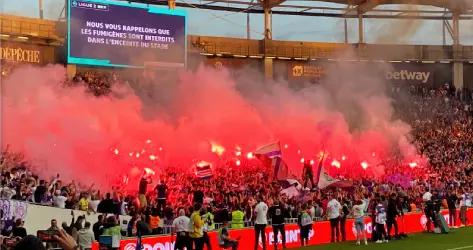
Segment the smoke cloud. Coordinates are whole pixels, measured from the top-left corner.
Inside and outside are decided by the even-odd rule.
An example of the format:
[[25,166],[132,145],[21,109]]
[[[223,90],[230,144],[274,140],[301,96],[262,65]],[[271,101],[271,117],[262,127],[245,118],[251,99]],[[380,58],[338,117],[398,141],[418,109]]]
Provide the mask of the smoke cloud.
[[[200,67],[194,72],[181,72],[178,79],[158,80],[127,85],[116,85],[112,95],[98,98],[87,93],[82,86],[64,87],[65,70],[62,66],[33,67],[29,66],[16,69],[4,82],[4,112],[3,117],[5,140],[12,150],[23,152],[41,174],[46,177],[60,173],[64,179],[73,179],[107,188],[122,176],[136,178],[147,167],[157,172],[166,167],[190,170],[197,161],[205,160],[216,164],[231,163],[240,157],[244,164],[260,164],[257,160],[245,158],[246,154],[253,151],[259,146],[279,140],[283,148],[283,156],[292,173],[299,175],[301,169],[300,158],[319,160],[321,151],[325,151],[325,167],[333,172],[330,162],[335,159],[341,162],[340,173],[346,175],[364,171],[359,164],[363,161],[370,165],[366,171],[379,175],[383,173],[383,160],[397,155],[407,162],[419,158],[408,138],[410,126],[399,120],[393,120],[393,108],[387,94],[385,80],[373,73],[373,65],[336,63],[329,71],[327,79],[319,85],[311,85],[298,90],[292,90],[287,82],[265,82],[258,73],[247,70],[236,79],[232,78],[228,71]],[[225,151],[221,156],[211,151],[212,144],[223,147]]]

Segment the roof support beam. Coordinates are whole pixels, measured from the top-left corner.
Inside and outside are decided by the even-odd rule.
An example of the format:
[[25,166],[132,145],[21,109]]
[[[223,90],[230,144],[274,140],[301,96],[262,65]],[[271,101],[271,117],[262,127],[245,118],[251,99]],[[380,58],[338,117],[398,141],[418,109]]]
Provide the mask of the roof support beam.
[[366,0],[362,3],[358,4],[359,5],[355,8],[349,10],[346,14],[353,14],[351,15],[358,14],[363,14],[373,9],[377,6],[385,3],[388,0]]

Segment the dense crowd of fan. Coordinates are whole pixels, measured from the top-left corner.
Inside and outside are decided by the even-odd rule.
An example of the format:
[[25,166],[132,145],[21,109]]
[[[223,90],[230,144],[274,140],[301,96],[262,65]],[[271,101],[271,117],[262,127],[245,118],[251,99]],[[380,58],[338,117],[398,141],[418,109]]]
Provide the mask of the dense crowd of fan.
[[[159,177],[141,179],[138,195],[115,190],[107,193],[73,182],[65,183],[59,174],[50,180],[45,180],[31,172],[28,164],[20,153],[11,152],[7,149],[1,154],[1,181],[0,198],[26,201],[70,209],[77,209],[94,213],[132,215],[126,235],[131,236],[136,234],[136,226],[138,222],[146,223],[144,234],[165,233],[182,208],[190,215],[194,203],[202,203],[207,210],[203,213],[212,212],[216,224],[232,220],[232,214],[238,211],[243,214],[242,226],[251,224],[257,197],[261,197],[270,206],[277,202],[283,204],[285,218],[296,218],[304,208],[310,208],[312,218],[320,219],[327,218],[327,205],[332,194],[342,204],[344,213],[342,219],[350,215],[349,211],[356,205],[355,201],[363,200],[365,212],[373,211],[373,201],[396,199],[396,211],[401,213],[419,210],[425,207],[424,193],[434,189],[445,201],[445,208],[459,207],[459,201],[452,198],[467,194],[473,189],[472,164],[473,137],[472,108],[470,103],[457,97],[447,86],[438,89],[416,88],[393,88],[392,95],[398,116],[412,125],[412,136],[418,151],[429,159],[428,168],[423,170],[429,175],[420,177],[413,174],[407,186],[387,180],[377,180],[366,178],[353,182],[353,187],[346,189],[310,190],[300,189],[296,195],[281,195],[281,190],[288,187],[285,183],[272,180],[272,169],[266,169],[261,166],[244,166],[245,171],[225,166],[214,168],[213,178],[202,180],[195,177],[194,173],[186,173],[167,168]],[[84,73],[76,76],[73,82],[86,84],[91,92],[98,96],[108,94],[113,83],[118,81],[119,77],[115,74]],[[63,224],[63,227],[77,238],[77,233],[71,232],[72,225]],[[116,227],[116,222],[109,218],[108,224]],[[94,228],[95,238],[103,233]],[[393,166],[394,172],[402,170]],[[102,216],[100,223],[106,223]],[[83,227],[79,226],[76,231],[80,231]],[[12,234],[11,230],[3,234]]]

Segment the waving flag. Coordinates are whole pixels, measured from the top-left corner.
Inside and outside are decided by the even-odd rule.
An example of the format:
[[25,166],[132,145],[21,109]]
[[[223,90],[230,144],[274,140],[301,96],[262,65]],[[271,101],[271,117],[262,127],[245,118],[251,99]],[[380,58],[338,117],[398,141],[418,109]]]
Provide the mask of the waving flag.
[[203,161],[201,161],[197,163],[195,167],[196,169],[196,176],[199,178],[204,179],[211,178],[213,175],[212,169],[210,163]]
[[281,147],[279,142],[275,142],[267,145],[265,145],[257,149],[254,153],[255,156],[262,155],[263,155],[269,158],[277,157],[281,157],[282,155]]
[[254,153],[255,156],[267,166],[273,168],[274,172],[273,179],[279,180],[286,179],[288,175],[288,167],[286,163],[282,159],[282,153],[280,143],[276,142],[277,143],[272,143],[261,147],[257,149]]
[[323,167],[324,166],[320,166],[318,170],[318,174],[316,180],[316,185],[317,185],[319,189],[323,189],[335,183],[336,183],[341,181],[328,175]]
[[316,180],[316,184],[320,190],[328,187],[347,188],[350,187],[354,184],[348,181],[342,180],[341,180],[334,178],[327,173],[323,167],[324,166],[320,166],[318,172],[318,174]]

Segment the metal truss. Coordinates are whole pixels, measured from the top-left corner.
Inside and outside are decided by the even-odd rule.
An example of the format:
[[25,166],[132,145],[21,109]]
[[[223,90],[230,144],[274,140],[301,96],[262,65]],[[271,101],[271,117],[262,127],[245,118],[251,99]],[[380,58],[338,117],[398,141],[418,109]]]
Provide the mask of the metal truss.
[[[324,17],[357,18],[361,17],[366,18],[393,19],[416,19],[439,20],[450,20],[455,13],[459,15],[459,19],[464,20],[473,20],[473,0],[375,0],[327,0],[323,1],[303,0],[264,0],[255,1],[247,0],[176,0],[176,6],[181,7],[234,12],[258,14],[264,14],[264,6],[270,6],[272,9],[272,14],[279,15],[316,16]],[[135,2],[158,5],[168,5],[168,0],[132,0]],[[411,4],[415,2],[415,7],[402,8],[404,4]],[[401,5],[401,9],[399,6],[392,6],[392,4]]]

